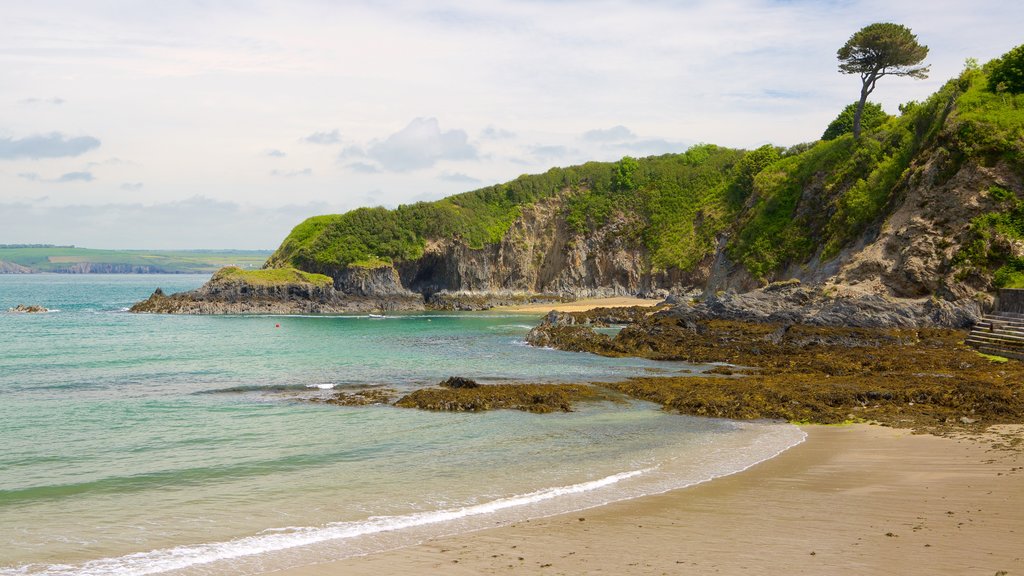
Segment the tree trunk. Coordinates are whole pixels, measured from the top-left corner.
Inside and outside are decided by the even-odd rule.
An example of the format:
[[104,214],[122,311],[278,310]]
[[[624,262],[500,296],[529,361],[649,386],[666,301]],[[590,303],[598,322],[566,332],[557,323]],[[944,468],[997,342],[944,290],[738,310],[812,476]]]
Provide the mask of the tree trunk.
[[860,98],[854,114],[853,127],[853,136],[855,140],[859,139],[861,128],[861,118],[863,109],[865,105],[868,94],[864,89],[862,89]]

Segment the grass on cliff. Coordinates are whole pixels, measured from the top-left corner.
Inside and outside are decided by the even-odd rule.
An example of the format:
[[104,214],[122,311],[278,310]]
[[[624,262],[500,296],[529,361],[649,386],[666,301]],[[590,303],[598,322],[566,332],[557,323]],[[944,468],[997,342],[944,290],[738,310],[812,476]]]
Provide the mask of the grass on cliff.
[[[439,200],[400,206],[396,209],[362,208],[344,214],[312,217],[296,227],[270,260],[269,266],[288,266],[328,273],[350,265],[382,265],[419,258],[429,240],[458,238],[473,249],[501,242],[524,207],[555,196],[563,197],[562,215],[569,231],[581,234],[604,227],[608,235],[648,254],[651,270],[691,269],[713,254],[720,239],[728,234],[727,255],[766,282],[791,265],[808,262],[814,255],[829,260],[884,219],[903,189],[920,177],[923,167],[914,163],[923,151],[944,160],[937,183],[953,177],[968,160],[986,166],[1006,161],[1015,169],[1024,169],[1024,94],[994,93],[987,87],[991,65],[982,68],[971,66],[924,102],[911,102],[900,107],[900,113],[854,140],[850,134],[784,149],[768,145],[748,152],[705,144],[692,147],[684,153],[558,168]],[[1014,275],[1024,270],[997,254],[991,268],[1012,265],[1000,275],[1005,286],[1020,280]]]
[[293,268],[282,268],[255,270],[246,270],[236,267],[225,267],[216,272],[211,278],[211,282],[242,282],[255,286],[272,286],[290,284],[310,284],[322,288],[333,285],[333,279],[325,275],[304,272]]

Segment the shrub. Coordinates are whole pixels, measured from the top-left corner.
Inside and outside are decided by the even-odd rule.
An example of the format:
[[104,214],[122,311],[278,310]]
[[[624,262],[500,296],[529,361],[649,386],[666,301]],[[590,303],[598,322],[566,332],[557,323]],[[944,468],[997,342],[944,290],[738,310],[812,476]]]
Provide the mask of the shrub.
[[1012,94],[1024,93],[1024,45],[1020,45],[1005,54],[990,65],[988,88],[993,92],[1008,92]]

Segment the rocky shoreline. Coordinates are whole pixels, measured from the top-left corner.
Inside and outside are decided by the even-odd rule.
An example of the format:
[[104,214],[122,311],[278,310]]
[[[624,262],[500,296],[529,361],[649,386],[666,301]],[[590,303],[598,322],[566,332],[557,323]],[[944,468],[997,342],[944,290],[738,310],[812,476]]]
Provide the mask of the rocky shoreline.
[[656,402],[668,410],[692,415],[739,419],[780,419],[789,421],[828,424],[850,421],[872,421],[892,426],[936,433],[967,429],[979,431],[996,424],[1024,423],[1024,363],[984,357],[963,343],[967,332],[938,326],[933,312],[923,308],[919,316],[887,315],[867,319],[864,327],[806,323],[778,322],[771,317],[732,319],[702,316],[707,306],[685,304],[647,309],[639,320],[633,321],[613,337],[595,331],[592,313],[552,313],[527,336],[530,344],[611,356],[632,356],[699,363],[725,363],[732,367],[684,377],[636,378],[608,386],[633,398]]

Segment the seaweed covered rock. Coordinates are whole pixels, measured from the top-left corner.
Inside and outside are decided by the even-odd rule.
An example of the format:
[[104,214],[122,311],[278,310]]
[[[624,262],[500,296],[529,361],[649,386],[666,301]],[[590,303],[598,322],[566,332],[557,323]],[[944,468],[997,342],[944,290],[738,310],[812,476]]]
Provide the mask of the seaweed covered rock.
[[456,376],[452,376],[439,383],[439,386],[446,388],[457,389],[467,389],[478,388],[480,384],[471,379]]
[[17,313],[43,313],[48,312],[50,310],[40,305],[31,305],[19,304],[16,306],[8,309],[8,312]]
[[475,412],[502,409],[512,409],[536,413],[571,412],[573,404],[578,401],[602,399],[604,395],[592,386],[573,384],[503,384],[499,385],[480,385],[470,388],[429,388],[417,390],[399,399],[395,405],[399,407],[439,411]]

